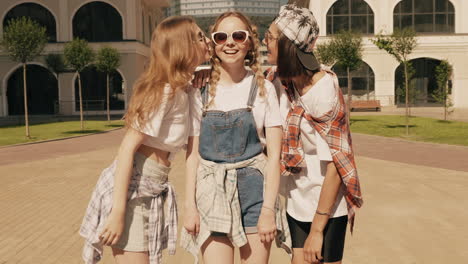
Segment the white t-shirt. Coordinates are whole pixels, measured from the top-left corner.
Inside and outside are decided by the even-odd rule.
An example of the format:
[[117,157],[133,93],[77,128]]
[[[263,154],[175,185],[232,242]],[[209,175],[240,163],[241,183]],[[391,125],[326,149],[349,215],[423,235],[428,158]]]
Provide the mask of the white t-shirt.
[[[276,93],[275,88],[271,82],[265,80],[266,95],[263,97],[259,96],[260,88],[258,87],[256,99],[255,99],[252,111],[256,125],[259,137],[263,145],[265,145],[266,141],[263,129],[266,127],[282,126],[283,122],[280,114],[279,105]],[[228,111],[247,107],[247,106],[252,79],[254,78],[253,72],[248,71],[247,75],[241,82],[230,85],[222,85],[218,84],[216,88],[216,94],[214,100],[214,104],[211,105],[208,110]],[[191,109],[192,127],[192,135],[199,136],[200,132],[200,125],[203,105],[200,91],[196,90],[194,97],[195,102],[192,104],[196,109]],[[211,100],[211,96],[208,101]]]
[[[300,125],[301,133],[300,137],[302,142],[305,155],[306,168],[296,175],[281,177],[282,192],[287,196],[287,213],[297,220],[304,222],[311,222],[317,209],[321,190],[326,173],[326,167],[328,162],[332,161],[331,153],[327,143],[306,119],[302,117]],[[318,81],[307,93],[300,97],[306,112],[315,117],[319,117],[331,110],[336,97],[336,93],[331,75],[327,74]],[[337,217],[347,215],[347,206],[344,197],[344,188],[342,185],[331,213],[331,217]],[[282,116],[285,121],[290,108],[290,104],[285,91],[281,89],[280,103]]]
[[190,95],[182,90],[177,90],[171,100],[169,97],[171,90],[168,83],[164,88],[163,96],[160,105],[157,110],[150,115],[149,119],[142,128],[139,124],[135,124],[131,127],[147,135],[142,144],[145,145],[166,151],[171,152],[169,159],[171,160],[176,152],[185,146],[187,143],[190,127],[190,120],[189,115],[190,103],[194,101],[189,99]]

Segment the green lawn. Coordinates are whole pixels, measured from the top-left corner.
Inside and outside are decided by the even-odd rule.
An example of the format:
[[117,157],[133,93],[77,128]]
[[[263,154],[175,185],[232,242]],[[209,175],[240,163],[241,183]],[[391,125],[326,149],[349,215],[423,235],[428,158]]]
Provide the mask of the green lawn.
[[80,131],[80,122],[78,121],[59,122],[34,125],[30,125],[30,131],[31,139],[27,139],[25,136],[25,127],[23,126],[0,127],[0,146],[31,142],[44,140],[64,138],[95,133],[113,129],[123,127],[125,121],[119,120],[111,122],[109,126],[107,121],[85,121],[85,131]]
[[[468,146],[468,123],[451,121],[446,121],[428,118],[414,117],[410,117],[410,137],[405,136],[405,116],[351,116],[351,132],[391,137],[395,137],[412,140],[448,144]],[[85,132],[80,132],[80,121],[59,122],[35,125],[30,126],[31,139],[26,139],[24,126],[4,127],[0,127],[0,146],[52,139],[63,138],[100,132],[120,127],[123,127],[123,120],[113,121],[108,126],[106,121],[85,121]]]
[[396,137],[411,140],[438,143],[468,146],[468,123],[464,122],[447,121],[429,118],[415,117],[410,117],[410,133],[408,137],[405,134],[405,116],[351,116],[351,132],[391,137]]

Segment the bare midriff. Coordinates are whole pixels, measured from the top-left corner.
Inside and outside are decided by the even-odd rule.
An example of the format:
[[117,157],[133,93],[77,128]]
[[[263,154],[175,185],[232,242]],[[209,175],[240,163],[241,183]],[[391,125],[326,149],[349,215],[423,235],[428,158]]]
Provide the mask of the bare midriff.
[[137,151],[138,152],[151,159],[165,166],[170,167],[171,164],[168,158],[169,158],[170,152],[151,147],[146,145],[140,145],[140,146]]

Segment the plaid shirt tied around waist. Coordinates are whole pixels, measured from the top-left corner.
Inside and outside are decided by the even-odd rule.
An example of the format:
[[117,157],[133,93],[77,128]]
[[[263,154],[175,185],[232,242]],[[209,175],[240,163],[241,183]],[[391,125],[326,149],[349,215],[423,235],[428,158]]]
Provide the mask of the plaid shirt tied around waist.
[[[157,264],[162,263],[162,250],[168,248],[169,254],[174,255],[176,250],[177,230],[177,208],[174,188],[167,181],[167,176],[164,182],[158,183],[138,170],[134,163],[131,180],[129,185],[127,201],[135,198],[144,197],[153,197],[151,202],[148,229],[149,255],[151,264]],[[86,264],[94,264],[101,260],[103,253],[103,246],[98,237],[103,228],[108,216],[111,211],[113,202],[112,197],[114,182],[114,178],[116,167],[116,161],[102,172],[95,189],[93,193],[80,229],[80,235],[85,238],[85,243],[82,255],[83,259]],[[168,216],[164,217],[164,205],[166,202],[168,209]]]
[[[345,199],[346,199],[351,232],[353,231],[355,214],[355,210],[361,207],[363,203],[362,195],[353,152],[351,135],[347,118],[345,102],[338,81],[336,74],[323,66],[321,69],[332,75],[337,96],[334,103],[332,110],[319,117],[315,117],[306,112],[297,93],[292,84],[283,86],[291,103],[291,108],[288,114],[285,126],[283,130],[283,134],[281,160],[281,173],[283,176],[298,173],[306,166],[304,159],[304,152],[300,135],[300,123],[303,116],[306,119],[327,143],[330,149],[333,161],[342,180],[346,188]],[[273,70],[266,70],[267,77],[276,78],[277,74],[270,72]]]
[[[195,263],[198,263],[198,257],[199,249],[212,233],[210,232],[218,232],[225,233],[233,245],[237,247],[243,246],[248,242],[242,225],[241,212],[238,195],[237,184],[237,173],[236,169],[240,168],[251,167],[259,170],[264,175],[266,163],[266,158],[264,153],[250,159],[236,163],[221,164],[201,159],[197,173],[196,194],[197,207],[200,215],[200,230],[198,236],[191,236],[183,227],[181,237],[181,246],[195,256]],[[275,220],[278,232],[275,240],[278,247],[284,248],[289,254],[291,246],[290,235],[285,215],[282,210],[279,198],[275,205]]]

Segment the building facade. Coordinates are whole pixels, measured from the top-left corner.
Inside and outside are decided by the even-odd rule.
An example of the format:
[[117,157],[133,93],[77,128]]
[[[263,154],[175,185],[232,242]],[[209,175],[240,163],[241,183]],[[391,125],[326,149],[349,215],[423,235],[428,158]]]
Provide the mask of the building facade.
[[[63,54],[63,50],[66,43],[77,37],[85,39],[89,42],[92,49],[97,50],[103,46],[110,46],[117,49],[121,55],[121,66],[112,74],[111,89],[111,114],[123,114],[129,101],[131,87],[143,70],[149,56],[149,46],[152,32],[156,25],[164,16],[164,8],[169,7],[169,1],[163,0],[154,1],[148,0],[102,0],[98,1],[84,0],[3,0],[0,3],[0,38],[9,21],[17,17],[28,16],[45,27],[50,40],[42,54],[27,65],[29,110],[31,115],[75,115],[79,113],[77,94],[76,73],[68,71],[56,73],[48,69],[45,58],[48,54]],[[19,115],[24,115],[22,79],[22,68],[20,64],[11,60],[6,51],[0,50],[0,116]],[[88,114],[100,114],[105,113],[105,97],[106,91],[105,76],[90,65],[82,73],[84,110]]]
[[[29,16],[46,27],[49,41],[42,55],[28,64],[28,100],[30,114],[44,114],[75,115],[79,114],[77,95],[76,74],[70,71],[55,73],[48,69],[44,59],[47,54],[63,54],[64,44],[76,37],[86,38],[94,50],[106,45],[116,48],[121,53],[121,65],[113,75],[111,89],[111,113],[122,114],[128,105],[131,87],[143,70],[147,61],[152,30],[163,17],[164,10],[170,6],[167,13],[174,12],[174,7],[187,8],[187,12],[195,10],[197,5],[218,4],[224,2],[223,6],[232,2],[239,6],[246,4],[243,12],[259,14],[260,7],[274,16],[278,11],[281,1],[254,1],[136,0],[132,1],[126,0],[1,0],[0,8],[0,37],[9,20],[21,16]],[[415,105],[435,105],[430,94],[436,89],[434,68],[443,60],[448,60],[454,70],[451,82],[451,98],[456,108],[468,108],[468,17],[468,0],[311,0],[310,8],[316,17],[321,28],[319,42],[326,41],[328,37],[342,29],[351,29],[362,32],[364,37],[363,62],[361,68],[352,74],[354,99],[370,100],[377,99],[385,106],[402,104],[403,100],[399,93],[402,87],[401,67],[393,57],[378,49],[370,40],[379,32],[392,33],[394,28],[413,27],[418,33],[418,45],[410,58],[416,73],[411,83],[418,91]],[[5,51],[0,50],[0,116],[23,115],[22,69],[20,64],[11,60]],[[105,77],[90,65],[83,74],[83,96],[86,114],[105,114]],[[216,15],[228,10],[201,5],[201,9],[216,12],[206,16]],[[340,85],[346,87],[345,70],[334,67],[340,78]]]
[[[453,67],[453,75],[450,82],[451,97],[455,108],[468,108],[468,52],[468,1],[461,0],[321,0],[311,0],[310,8],[317,19],[320,26],[320,36],[318,44],[326,40],[329,36],[343,29],[351,29],[363,33],[363,62],[361,68],[353,74],[353,97],[360,99],[379,99],[382,105],[397,105],[405,102],[400,94],[403,78],[401,66],[394,58],[377,48],[370,40],[378,33],[391,34],[395,28],[413,27],[417,33],[417,41],[418,45],[410,57],[415,72],[411,83],[417,91],[414,101],[414,105],[425,106],[436,105],[431,95],[436,88],[435,67],[440,64],[440,60],[447,60]],[[334,68],[340,77],[340,86],[346,86],[345,69]]]
[[223,0],[173,0],[170,9],[170,15],[188,15],[196,17],[216,16],[227,11],[238,11],[251,16],[275,16],[278,12],[281,0],[258,0],[254,1],[244,0],[229,1]]

